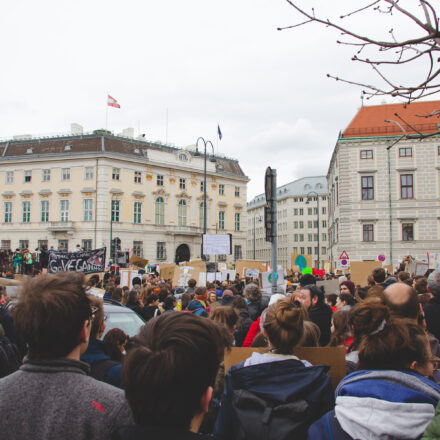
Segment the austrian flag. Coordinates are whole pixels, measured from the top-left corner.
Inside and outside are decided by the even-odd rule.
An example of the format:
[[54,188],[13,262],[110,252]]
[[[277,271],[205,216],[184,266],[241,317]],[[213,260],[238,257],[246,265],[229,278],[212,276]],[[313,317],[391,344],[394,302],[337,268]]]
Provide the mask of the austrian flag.
[[116,99],[115,99],[109,95],[108,96],[108,106],[114,107],[116,108],[120,108],[120,106]]

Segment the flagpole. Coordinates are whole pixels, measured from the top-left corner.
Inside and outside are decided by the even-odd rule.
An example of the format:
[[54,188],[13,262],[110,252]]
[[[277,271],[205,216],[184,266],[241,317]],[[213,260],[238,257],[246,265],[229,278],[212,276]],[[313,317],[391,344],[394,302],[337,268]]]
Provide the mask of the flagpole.
[[107,132],[108,124],[108,106],[109,108],[108,101],[108,94],[107,92],[106,105],[106,120],[105,129]]

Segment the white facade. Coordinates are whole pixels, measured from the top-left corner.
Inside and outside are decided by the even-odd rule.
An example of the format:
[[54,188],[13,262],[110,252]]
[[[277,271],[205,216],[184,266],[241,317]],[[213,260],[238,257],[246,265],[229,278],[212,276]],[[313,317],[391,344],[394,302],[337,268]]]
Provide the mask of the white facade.
[[[328,245],[327,222],[328,217],[327,184],[325,176],[303,178],[277,188],[277,208],[278,264],[285,268],[291,268],[291,254],[313,255],[314,266],[318,268],[318,253],[321,267],[323,267],[323,261],[327,260]],[[265,240],[264,214],[265,194],[260,194],[247,203],[247,259],[270,261],[271,257],[271,243]],[[319,238],[319,253],[318,250],[318,236]]]
[[[327,176],[329,191],[329,244],[330,258],[334,267],[342,251],[346,250],[351,261],[377,260],[380,253],[386,256],[385,264],[396,265],[406,254],[421,259],[427,259],[427,252],[440,252],[439,228],[440,210],[440,136],[433,136],[422,140],[412,139],[399,139],[401,134],[371,136],[374,127],[355,128],[359,133],[358,137],[341,135],[334,150]],[[399,141],[388,150],[387,146]]]
[[[203,203],[204,159],[190,151],[117,137],[107,134],[95,134],[60,138],[8,142],[0,145],[0,244],[3,249],[28,247],[33,249],[42,244],[57,247],[62,244],[72,251],[78,243],[86,248],[110,247],[110,236],[120,238],[120,250],[130,250],[152,262],[173,262],[180,245],[180,254],[188,254],[191,259],[201,257],[201,235],[203,231]],[[235,254],[225,257],[228,262],[244,255],[246,243],[245,229],[246,225],[245,208],[247,178],[236,161],[218,156],[216,162],[207,161],[207,233],[220,232],[231,233]]]

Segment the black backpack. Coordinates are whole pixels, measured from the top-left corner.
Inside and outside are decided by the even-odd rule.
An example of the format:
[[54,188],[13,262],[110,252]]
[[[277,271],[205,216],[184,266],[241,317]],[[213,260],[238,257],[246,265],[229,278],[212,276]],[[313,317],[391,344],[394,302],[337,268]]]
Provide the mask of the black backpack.
[[16,371],[20,367],[21,363],[21,357],[18,349],[16,345],[11,342],[8,337],[4,336],[0,336],[0,378],[4,377]]

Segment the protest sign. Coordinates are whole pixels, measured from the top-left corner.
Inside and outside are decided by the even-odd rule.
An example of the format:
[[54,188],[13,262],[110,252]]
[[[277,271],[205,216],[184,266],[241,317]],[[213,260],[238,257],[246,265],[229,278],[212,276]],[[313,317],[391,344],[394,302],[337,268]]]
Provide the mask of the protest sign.
[[232,234],[203,234],[202,239],[202,251],[204,255],[230,255],[232,247]]
[[48,269],[48,273],[56,273],[66,271],[83,272],[84,274],[105,272],[105,265],[106,247],[98,249],[76,252],[61,252],[55,251],[49,253]]
[[224,281],[234,281],[235,279],[236,274],[235,270],[222,270],[221,273],[221,280]]
[[129,253],[127,250],[126,252],[122,251],[118,251],[117,253],[116,260],[116,264],[119,265],[128,265],[129,263]]
[[239,276],[240,278],[244,278],[245,276],[245,270],[248,269],[257,269],[261,274],[261,272],[265,272],[268,270],[268,266],[267,262],[255,260],[237,260],[236,263],[236,272]]
[[429,263],[429,269],[439,270],[440,268],[440,253],[428,253]]
[[368,277],[376,267],[382,267],[381,263],[377,261],[351,261],[350,272],[350,278],[356,285],[367,286],[367,279]]
[[133,280],[135,277],[139,277],[138,271],[129,269],[121,269],[119,273],[120,277],[120,287],[129,287],[130,290],[133,286]]
[[[346,375],[345,351],[345,347],[299,347],[294,349],[294,354],[300,359],[309,361],[312,365],[326,365],[330,367],[329,373],[332,383],[334,389]],[[225,375],[230,367],[244,361],[251,356],[253,352],[264,353],[268,351],[268,348],[240,347],[233,347],[230,351],[226,351],[224,360],[225,366]]]
[[161,278],[165,280],[168,280],[173,278],[175,269],[176,268],[176,264],[163,263],[159,265],[159,269],[160,277]]
[[[271,287],[272,285],[272,272],[263,272],[261,281],[262,281],[262,287],[263,289],[267,289]],[[284,270],[280,268],[277,272],[278,277],[277,278],[276,283],[277,281],[277,286],[280,286],[284,284]]]
[[22,286],[18,286],[7,285],[9,286],[5,286],[6,294],[8,297],[12,298],[17,297],[20,292],[22,288]]
[[250,269],[246,268],[245,272],[245,276],[251,278],[258,278],[260,273],[258,269]]
[[312,255],[304,254],[305,255],[299,254],[291,254],[291,267],[294,272],[298,272],[301,273],[304,268],[309,267],[313,267],[313,259]]
[[339,294],[339,281],[340,280],[336,279],[335,280],[331,280],[317,281],[316,285],[319,287],[323,286],[325,291],[325,294],[330,294],[334,293]]
[[173,278],[173,287],[187,287],[188,279],[194,279],[198,282],[200,273],[206,273],[206,264],[200,259],[195,259],[175,267]]
[[149,263],[149,260],[139,257],[133,253],[130,258],[129,261],[129,263],[142,269],[145,269],[145,265],[146,267]]

